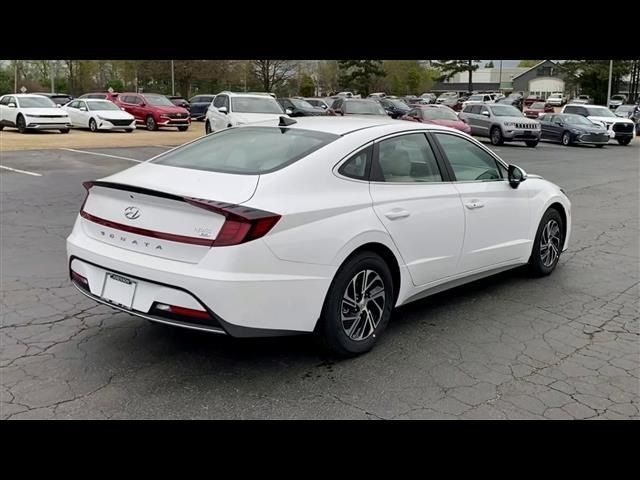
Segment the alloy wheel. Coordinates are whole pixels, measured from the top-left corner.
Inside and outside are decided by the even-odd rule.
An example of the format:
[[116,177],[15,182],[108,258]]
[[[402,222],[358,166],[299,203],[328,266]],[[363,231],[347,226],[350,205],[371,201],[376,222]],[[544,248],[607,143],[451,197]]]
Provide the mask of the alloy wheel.
[[341,305],[341,320],[344,331],[349,338],[356,341],[364,340],[373,335],[382,317],[385,304],[385,288],[383,280],[376,271],[367,269],[357,273],[348,284],[343,295]]
[[557,261],[560,251],[560,244],[561,240],[560,235],[560,228],[556,220],[552,219],[548,221],[543,230],[540,239],[540,257],[542,262],[545,267],[550,267]]

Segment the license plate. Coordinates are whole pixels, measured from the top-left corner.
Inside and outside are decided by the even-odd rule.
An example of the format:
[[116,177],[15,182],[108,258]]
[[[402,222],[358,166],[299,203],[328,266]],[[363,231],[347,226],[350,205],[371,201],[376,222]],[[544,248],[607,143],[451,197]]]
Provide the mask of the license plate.
[[137,283],[127,278],[117,274],[107,273],[103,290],[102,295],[103,298],[126,308],[131,309],[133,300]]

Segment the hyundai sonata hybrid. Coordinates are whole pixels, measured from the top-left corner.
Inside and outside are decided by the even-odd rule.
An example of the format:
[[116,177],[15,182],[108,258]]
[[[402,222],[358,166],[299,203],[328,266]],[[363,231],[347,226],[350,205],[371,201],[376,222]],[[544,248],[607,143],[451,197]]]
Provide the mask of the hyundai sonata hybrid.
[[509,165],[481,143],[460,131],[437,125],[395,121],[379,117],[303,117],[296,120],[284,116],[277,120],[229,128],[202,137],[114,175],[85,183],[87,194],[67,243],[70,279],[80,292],[94,300],[151,321],[238,337],[271,336],[314,332],[333,353],[346,357],[370,351],[385,329],[394,308],[442,290],[524,264],[537,276],[550,275],[568,244],[571,228],[571,203],[561,188],[537,175],[528,175],[516,165]]

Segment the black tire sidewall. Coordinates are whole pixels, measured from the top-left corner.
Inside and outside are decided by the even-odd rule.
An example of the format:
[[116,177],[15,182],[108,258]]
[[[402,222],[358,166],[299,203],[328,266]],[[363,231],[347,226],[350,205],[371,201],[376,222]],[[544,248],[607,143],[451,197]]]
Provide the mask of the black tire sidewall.
[[152,116],[148,116],[145,121],[146,126],[149,131],[153,131],[157,130],[157,125],[155,121]]
[[[502,134],[500,128],[498,127],[493,127],[490,132],[490,140],[492,145],[497,146],[501,145],[503,142]],[[494,132],[498,132],[498,139],[494,141]]]
[[[26,126],[26,122],[23,116],[19,115],[16,121],[16,126],[19,132],[22,133],[26,133],[27,129]],[[22,127],[21,125],[22,122]]]
[[[346,261],[335,276],[329,288],[323,307],[318,331],[326,347],[333,353],[342,357],[352,357],[371,350],[380,337],[388,324],[395,301],[393,281],[389,268],[383,259],[374,252],[361,252]],[[385,287],[385,305],[382,317],[373,334],[361,341],[355,341],[349,338],[344,331],[341,318],[341,304],[343,295],[348,284],[356,274],[365,269],[373,270],[380,275]]]
[[[561,141],[563,145],[568,146],[571,144],[570,132],[564,132]],[[567,138],[568,139],[566,143],[565,142],[565,138]]]
[[[97,127],[97,122],[92,117],[89,122],[89,127],[92,132],[97,132],[98,128]],[[92,125],[94,125],[93,129],[92,126]]]
[[[532,273],[537,276],[542,276],[549,275],[556,267],[559,261],[565,241],[565,225],[561,215],[554,208],[550,208],[544,214],[539,224],[536,234],[529,263]],[[544,227],[551,219],[556,220],[561,229],[561,242],[560,251],[556,260],[552,265],[548,267],[544,266],[540,257],[540,241]]]

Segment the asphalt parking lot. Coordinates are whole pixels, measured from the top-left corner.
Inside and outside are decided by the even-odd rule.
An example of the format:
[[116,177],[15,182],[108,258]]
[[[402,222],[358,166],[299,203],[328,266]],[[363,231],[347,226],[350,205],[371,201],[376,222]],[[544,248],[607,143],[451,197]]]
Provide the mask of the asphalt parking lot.
[[178,419],[427,419],[479,418],[486,419],[640,419],[639,240],[640,139],[635,139],[629,147],[568,147],[542,142],[535,150],[516,144],[494,148],[503,158],[564,187],[573,203],[573,230],[570,248],[561,258],[559,266],[552,276],[534,280],[518,269],[419,301],[398,310],[383,338],[372,352],[356,359],[337,361],[325,357],[308,337],[240,340],[154,325],[88,301],[68,283],[65,241],[84,197],[83,181],[108,175],[164,151],[162,146],[97,149],[2,151],[0,163],[1,209],[1,237],[0,418],[7,419]]

